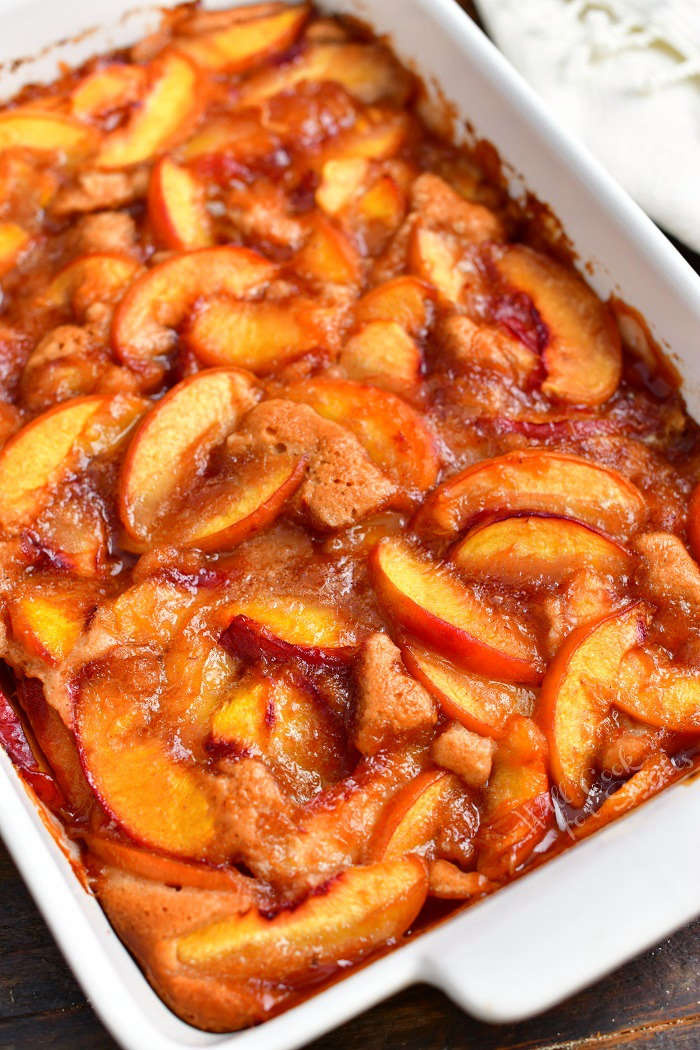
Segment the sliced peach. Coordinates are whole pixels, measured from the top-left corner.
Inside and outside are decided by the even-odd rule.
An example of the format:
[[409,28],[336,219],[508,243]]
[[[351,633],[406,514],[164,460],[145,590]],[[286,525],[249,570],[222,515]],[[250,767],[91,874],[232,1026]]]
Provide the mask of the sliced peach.
[[315,193],[315,199],[318,206],[330,216],[338,215],[353,201],[368,179],[370,171],[370,161],[362,157],[348,157],[329,161],[323,165],[320,184]]
[[366,324],[347,341],[341,353],[340,363],[350,378],[357,380],[368,380],[394,392],[409,389],[419,382],[422,364],[421,352],[414,340],[401,325],[392,321],[373,321]]
[[201,307],[188,326],[186,333],[187,343],[201,361],[208,365],[230,365],[247,369],[261,375],[270,372],[325,342],[323,330],[316,320],[316,308],[313,303],[301,301],[237,301],[229,298],[213,300]]
[[264,463],[254,461],[247,465],[234,480],[221,482],[198,491],[191,507],[179,508],[163,521],[157,531],[159,540],[186,547],[195,547],[207,551],[230,549],[273,522],[304,479],[306,464],[305,458],[277,456]]
[[503,682],[499,682],[466,672],[431,650],[412,642],[403,648],[402,655],[408,669],[438,701],[445,714],[475,733],[500,739],[504,734],[508,720],[514,713],[529,714],[532,706],[532,695],[529,690]]
[[392,175],[384,174],[379,177],[357,200],[348,210],[344,220],[355,232],[363,246],[366,254],[376,257],[385,249],[389,241],[402,224],[407,208],[407,194]]
[[76,712],[76,734],[87,779],[107,812],[136,840],[154,848],[197,859],[206,857],[216,833],[213,798],[204,775],[187,763],[174,761],[164,743],[155,737],[140,737],[119,728],[119,711],[106,706],[90,689],[84,689],[85,702],[79,703]]
[[190,482],[198,467],[203,467],[210,452],[235,426],[239,418],[254,402],[254,386],[247,374],[231,369],[215,369],[199,373],[177,384],[143,419],[132,439],[122,467],[119,486],[119,505],[121,519],[130,536],[137,540],[147,541],[153,532],[158,519],[168,508],[168,502]]
[[535,849],[554,828],[554,810],[549,790],[534,797],[528,797],[517,803],[508,811],[481,826],[477,839],[478,854],[477,871],[494,882],[512,877],[530,857]]
[[67,570],[79,577],[88,578],[100,575],[107,569],[108,563],[107,545],[108,541],[107,527],[104,517],[104,508],[98,500],[85,499],[84,493],[69,490],[50,503],[44,512],[36,519],[31,531],[24,541],[41,556],[46,556],[51,564],[57,568]]
[[298,801],[307,801],[325,787],[331,785],[343,776],[345,770],[338,732],[327,709],[317,697],[297,679],[288,674],[262,676],[256,672],[238,681],[222,706],[213,714],[209,748],[214,754],[254,755],[262,756],[271,763],[277,777]]
[[202,106],[204,93],[197,69],[189,59],[173,51],[166,50],[154,60],[148,71],[150,84],[149,89],[125,126],[105,135],[96,157],[97,166],[104,169],[128,167],[149,160],[168,146],[188,129]]
[[33,751],[19,717],[3,690],[0,690],[0,743],[20,775],[42,801],[52,808],[58,808],[65,802],[62,793],[49,773],[41,767]]
[[436,441],[421,415],[400,398],[388,392],[374,387],[351,382],[326,378],[318,378],[296,384],[287,391],[288,398],[307,403],[321,415],[345,426],[354,433],[375,464],[393,479],[415,492],[423,492],[435,483],[439,468],[439,460]]
[[419,525],[443,534],[448,534],[463,530],[473,520],[484,513],[499,514],[519,511],[542,512],[574,518],[598,528],[614,536],[626,535],[643,521],[648,511],[644,497],[637,487],[615,471],[575,456],[542,449],[526,449],[479,462],[445,481],[427,499],[416,520]]
[[74,738],[58,711],[46,701],[42,684],[38,679],[23,678],[18,681],[18,698],[23,712],[26,716],[41,753],[45,758],[56,782],[65,799],[65,807],[78,819],[86,819],[94,808],[95,802],[94,796],[83,774]]
[[696,559],[700,559],[700,484],[697,484],[692,493],[688,507],[687,531],[691,549]]
[[390,616],[403,627],[469,669],[481,674],[523,683],[537,683],[542,677],[542,661],[533,638],[515,616],[491,608],[452,575],[447,567],[434,562],[403,540],[386,539],[380,542],[371,555],[371,574],[378,597]]
[[631,648],[623,657],[619,666],[617,678],[617,689],[614,702],[616,706],[644,723],[673,731],[700,733],[700,675],[697,671],[681,667],[668,659],[660,649],[650,650]]
[[271,96],[290,89],[296,84],[305,80],[332,81],[337,83],[361,102],[371,105],[384,101],[401,107],[411,93],[412,79],[387,48],[373,43],[309,43],[293,61],[265,70],[247,79],[242,86],[241,99],[246,104],[260,103]]
[[119,63],[114,63],[96,70],[80,81],[71,93],[71,108],[74,115],[81,119],[99,119],[136,102],[142,97],[146,86],[146,71],[143,67]]
[[245,10],[230,20],[232,24],[190,38],[177,40],[177,48],[203,68],[219,72],[240,73],[286,49],[294,42],[309,14],[309,5],[289,6],[280,5],[280,9],[270,14],[243,20],[240,16]]
[[593,405],[602,404],[615,392],[621,377],[622,359],[619,333],[612,316],[606,307],[579,277],[555,261],[522,245],[506,247],[496,260],[496,268],[510,285],[529,296],[546,327],[548,336],[544,351],[544,361],[548,376],[542,385],[543,392],[552,397],[571,403]]
[[371,843],[369,856],[374,860],[388,860],[404,856],[409,853],[426,849],[444,824],[446,815],[445,807],[448,800],[463,793],[459,780],[451,774],[442,770],[431,770],[420,774],[393,797],[377,826]]
[[354,284],[360,280],[360,257],[345,233],[318,213],[310,222],[310,233],[305,243],[293,260],[293,266],[301,275],[323,284]]
[[0,453],[0,523],[6,531],[15,531],[29,524],[48,501],[54,488],[59,484],[68,468],[71,452],[87,426],[99,410],[107,404],[108,398],[99,395],[67,401],[44,413],[26,425],[7,442]]
[[356,635],[351,623],[335,608],[307,598],[279,595],[274,597],[242,599],[227,607],[220,613],[220,622],[229,623],[219,641],[234,654],[254,660],[264,656],[290,661],[300,659],[312,664],[333,665],[346,663],[355,655]]
[[18,109],[7,111],[0,115],[0,151],[15,148],[46,152],[54,152],[71,160],[86,156],[95,145],[95,133],[83,123],[57,113]]
[[686,770],[674,764],[664,752],[657,752],[648,758],[638,770],[620,787],[605,799],[600,808],[579,823],[574,823],[571,830],[577,841],[585,838],[609,824],[664,789],[675,780],[680,778]]
[[186,319],[197,300],[222,295],[241,297],[263,286],[275,273],[274,265],[257,253],[243,248],[223,246],[190,252],[172,257],[149,270],[134,282],[115,313],[112,331],[112,343],[119,359],[136,370],[155,375],[156,383],[163,372],[157,361],[169,353],[175,342],[175,329]]
[[379,161],[394,158],[405,143],[410,131],[411,125],[405,113],[397,113],[390,107],[382,109],[376,108],[374,119],[367,119],[368,114],[359,115],[353,126],[349,129],[329,139],[321,150],[320,159],[321,171],[325,168],[326,164],[335,161],[343,162],[348,160]]
[[64,266],[52,280],[40,298],[41,305],[51,309],[70,310],[80,317],[84,315],[87,308],[94,303],[114,302],[122,295],[140,268],[139,263],[129,256],[117,253],[90,253],[78,257]]
[[478,834],[478,871],[495,880],[512,875],[547,833],[553,822],[553,809],[549,792],[549,780],[547,770],[547,741],[532,719],[517,715],[512,717],[494,756],[492,773],[486,791],[484,801],[483,822]]
[[321,892],[313,894],[294,910],[280,912],[274,917],[252,910],[245,915],[220,921],[180,937],[169,944],[173,961],[194,969],[239,978],[252,977],[264,969],[268,978],[280,980],[306,974],[313,969],[337,965],[339,959],[356,961],[391,939],[399,938],[418,915],[427,894],[426,864],[418,857],[412,856],[404,859],[390,860],[365,867],[350,868],[330,881]]
[[30,593],[9,601],[8,610],[11,632],[29,654],[53,666],[60,664],[73,649],[84,627],[84,612],[72,594]]
[[410,275],[403,275],[387,281],[377,286],[360,298],[355,305],[355,317],[358,324],[364,324],[376,321],[393,322],[398,324],[414,337],[420,336],[425,332],[430,320],[433,295],[432,290],[418,278]]
[[8,273],[16,264],[23,251],[31,240],[30,235],[18,224],[11,222],[0,223],[0,278]]
[[200,863],[188,862],[146,851],[104,835],[89,833],[82,837],[90,856],[111,867],[115,867],[142,878],[147,878],[173,886],[186,886],[223,892],[240,890],[245,878],[232,868],[217,868]]
[[451,558],[461,571],[471,576],[495,578],[513,586],[545,580],[563,582],[579,569],[588,568],[600,573],[620,575],[630,571],[631,555],[619,544],[589,526],[570,519],[539,514],[510,517],[475,527],[452,549]]
[[207,122],[184,143],[180,150],[182,160],[191,165],[203,179],[227,185],[231,179],[261,167],[275,171],[277,166],[276,159],[280,144],[279,138],[270,128],[263,126],[256,109],[244,109],[239,113],[223,118],[215,118]]
[[592,772],[599,739],[600,728],[617,691],[621,662],[626,652],[643,640],[650,615],[642,603],[637,602],[620,611],[615,611],[596,623],[583,625],[571,632],[557,653],[544,678],[538,706],[538,718],[548,737],[552,775],[564,799],[574,806],[582,806],[592,782]]
[[151,173],[148,192],[148,211],[149,219],[157,240],[163,247],[180,251],[207,247],[213,243],[211,220],[206,208],[204,187],[192,173],[166,156],[155,165]]
[[432,287],[441,299],[450,305],[459,302],[466,283],[466,275],[459,269],[460,254],[456,241],[451,235],[442,231],[433,229],[419,221],[414,226],[410,236],[408,256],[411,271]]

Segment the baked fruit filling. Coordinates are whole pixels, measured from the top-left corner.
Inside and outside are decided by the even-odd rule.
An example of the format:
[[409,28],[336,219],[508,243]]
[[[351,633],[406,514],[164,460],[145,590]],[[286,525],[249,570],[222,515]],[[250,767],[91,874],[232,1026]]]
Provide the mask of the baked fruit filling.
[[356,961],[395,944],[460,902],[475,901],[661,790],[693,766],[700,727],[700,442],[669,367],[636,312],[599,300],[564,258],[550,221],[535,219],[486,176],[476,157],[432,131],[423,89],[383,45],[354,24],[320,16],[308,7],[264,3],[238,10],[175,9],[151,38],[22,94],[0,112],[0,556],[2,588],[0,738],[23,778],[64,824],[109,919],[160,995],[183,1019],[222,1031],[262,1021]]

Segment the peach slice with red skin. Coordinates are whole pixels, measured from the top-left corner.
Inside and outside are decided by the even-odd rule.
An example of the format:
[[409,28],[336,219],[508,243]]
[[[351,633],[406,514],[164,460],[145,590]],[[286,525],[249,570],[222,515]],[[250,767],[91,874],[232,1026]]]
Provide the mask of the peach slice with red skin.
[[538,703],[537,717],[545,732],[549,743],[552,776],[565,800],[575,806],[582,806],[592,783],[592,773],[602,725],[617,692],[621,663],[626,652],[643,641],[650,618],[649,610],[639,601],[621,610],[616,610],[597,622],[579,627],[569,634],[550,665],[544,679]]
[[594,833],[655,795],[688,772],[687,768],[676,766],[664,751],[652,754],[634,774],[620,787],[605,799],[600,808],[579,823],[574,823],[571,830],[576,840],[580,840]]
[[71,94],[71,108],[73,115],[82,120],[99,119],[115,111],[138,101],[144,91],[146,82],[146,71],[143,67],[129,65],[125,63],[114,63],[94,71],[80,81]]
[[403,69],[389,50],[381,45],[352,42],[313,42],[306,45],[301,53],[294,60],[279,66],[266,69],[247,78],[241,86],[241,101],[246,105],[259,104],[269,97],[291,89],[301,81],[332,81],[339,84],[351,95],[367,105],[385,102],[399,108],[406,102],[413,85],[412,77]]
[[18,224],[11,222],[0,223],[0,278],[12,270],[17,263],[24,250],[30,242],[30,235]]
[[532,706],[532,694],[528,689],[508,683],[496,681],[465,671],[432,650],[412,642],[405,645],[402,651],[404,662],[411,673],[436,699],[447,716],[457,721],[474,733],[498,739],[504,736],[509,718],[515,713],[529,714]]
[[542,385],[543,392],[553,398],[575,404],[597,405],[605,402],[616,390],[621,377],[622,359],[619,333],[611,313],[580,278],[557,262],[523,245],[508,246],[494,258],[496,269],[510,285],[529,296],[546,327],[548,335],[543,353],[547,376]]
[[614,704],[619,708],[635,718],[650,725],[682,733],[700,733],[700,674],[695,670],[680,667],[668,659],[661,650],[644,650],[632,647],[623,657],[619,666]]
[[226,858],[217,813],[215,779],[190,759],[174,757],[171,742],[158,721],[160,710],[153,710],[152,691],[156,681],[156,658],[142,648],[125,656],[113,649],[99,660],[83,667],[75,682],[73,715],[75,736],[85,776],[104,809],[133,841],[154,849],[190,859],[220,861]]
[[233,868],[217,868],[201,863],[184,861],[144,850],[105,835],[87,833],[83,837],[89,856],[111,867],[115,867],[139,877],[151,879],[172,886],[185,886],[214,891],[238,891],[243,885],[249,893],[253,884]]
[[187,483],[204,463],[207,455],[235,426],[238,420],[255,402],[255,387],[249,375],[233,369],[214,369],[198,373],[176,385],[143,419],[132,438],[122,466],[119,485],[119,509],[121,519],[129,535],[136,541],[147,542],[156,530],[158,519],[167,509],[168,503]]
[[576,519],[614,536],[624,536],[640,524],[648,514],[646,501],[638,488],[617,472],[576,456],[543,449],[532,448],[481,461],[449,478],[430,494],[416,517],[416,526],[445,535],[460,531],[484,514],[511,514],[522,511],[547,513]]
[[349,381],[321,377],[296,384],[287,390],[286,395],[291,399],[307,403],[321,416],[347,427],[359,440],[377,467],[412,492],[423,492],[435,483],[440,465],[436,440],[419,413],[399,397],[378,388]]
[[370,571],[378,598],[392,619],[414,635],[467,668],[480,674],[520,683],[538,683],[542,676],[543,665],[534,640],[525,627],[512,615],[490,609],[443,565],[434,562],[403,540],[386,539],[380,542],[370,557]]
[[309,5],[303,4],[289,7],[280,4],[280,9],[265,15],[245,18],[246,10],[231,13],[230,24],[195,36],[177,40],[176,46],[198,65],[208,70],[217,72],[240,73],[286,49],[294,42],[309,15]]
[[223,295],[240,298],[264,286],[275,275],[276,267],[262,256],[248,249],[230,246],[222,246],[197,250],[172,257],[149,270],[134,282],[115,312],[112,330],[112,344],[119,360],[158,382],[164,370],[161,363],[175,344],[175,330],[185,321],[197,300]]
[[459,780],[452,774],[442,770],[430,770],[420,774],[394,796],[378,824],[371,842],[369,857],[374,860],[388,860],[404,856],[412,852],[425,850],[443,825],[445,818],[445,807],[448,800],[463,793]]
[[213,240],[210,216],[206,208],[204,187],[188,169],[177,164],[166,155],[153,167],[150,178],[147,199],[149,220],[157,240],[163,247],[179,251],[209,247]]
[[304,457],[297,458],[278,456],[267,462],[251,461],[234,480],[221,482],[197,492],[193,507],[180,507],[158,526],[156,533],[159,542],[166,542],[185,547],[195,547],[205,551],[229,549],[239,544],[274,521],[303,480],[307,463]]
[[515,516],[476,526],[452,549],[451,558],[460,571],[471,576],[496,578],[512,586],[535,582],[540,579],[561,582],[583,567],[600,573],[619,575],[626,573],[631,568],[631,555],[619,544],[589,526],[570,519],[540,514],[536,515]]
[[696,560],[700,560],[700,484],[697,484],[693,490],[688,507],[687,529],[690,546]]
[[94,131],[81,122],[54,112],[44,112],[32,109],[16,109],[0,114],[0,151],[13,148],[62,154],[71,160],[87,155],[95,145],[96,136]]
[[65,798],[65,807],[77,819],[87,819],[95,809],[96,801],[83,773],[73,735],[67,727],[58,711],[46,701],[42,684],[37,678],[23,678],[18,681],[18,699],[41,753],[45,758],[57,785]]
[[0,525],[8,532],[16,531],[30,524],[50,498],[52,491],[60,482],[68,468],[72,450],[90,422],[109,399],[102,396],[92,396],[64,402],[37,417],[12,436],[0,453]]
[[40,297],[40,303],[47,308],[66,311],[70,310],[78,316],[83,316],[87,308],[94,303],[113,302],[122,295],[140,268],[140,264],[129,256],[117,253],[105,252],[81,255],[64,266],[52,280]]
[[148,69],[149,89],[125,126],[114,131],[104,137],[96,157],[96,166],[105,169],[118,169],[145,162],[172,144],[193,122],[203,105],[204,91],[197,68],[187,57],[167,49],[155,59]]
[[282,595],[271,598],[242,599],[223,609],[219,615],[220,621],[228,624],[220,639],[220,643],[235,655],[254,660],[264,657],[292,662],[299,660],[318,666],[334,666],[346,664],[353,658],[356,648],[356,634],[350,623],[342,613],[313,599]]
[[41,767],[33,751],[19,717],[4,691],[0,689],[0,743],[20,775],[42,801],[52,809],[60,808],[65,802],[63,795],[51,775]]
[[426,898],[428,884],[425,864],[420,857],[409,857],[345,870],[294,909],[280,912],[272,918],[254,909],[244,915],[222,920],[161,945],[165,958],[198,971],[244,979],[264,971],[271,980],[286,980],[306,974],[313,969],[337,965],[339,959],[356,961],[390,940],[401,936],[416,918]]
[[258,755],[270,762],[277,777],[297,801],[307,802],[321,790],[340,780],[346,771],[338,729],[322,700],[294,673],[270,675],[254,672],[238,681],[223,704],[214,713],[207,748],[213,754],[241,756]]
[[553,808],[549,791],[549,779],[547,771],[547,743],[542,733],[532,719],[517,715],[511,718],[495,753],[492,772],[485,793],[482,824],[477,837],[478,855],[477,870],[491,879],[499,880],[512,875],[547,833],[553,822]]
[[312,301],[237,301],[229,298],[210,301],[201,307],[186,329],[186,341],[199,360],[208,365],[228,365],[248,369],[259,376],[270,372],[325,342],[324,332],[317,319],[318,308]]
[[11,633],[29,654],[52,666],[60,664],[73,649],[84,627],[84,613],[76,599],[69,594],[30,593],[9,601],[8,610]]

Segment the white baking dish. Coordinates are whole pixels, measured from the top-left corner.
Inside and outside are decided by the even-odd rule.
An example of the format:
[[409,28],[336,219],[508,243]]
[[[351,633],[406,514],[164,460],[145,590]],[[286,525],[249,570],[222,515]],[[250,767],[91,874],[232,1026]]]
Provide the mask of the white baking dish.
[[[700,914],[700,779],[677,785],[621,821],[476,906],[258,1028],[230,1036],[208,1035],[181,1023],[161,1004],[111,929],[97,903],[82,888],[61,850],[57,847],[5,755],[0,748],[0,831],[67,959],[106,1026],[128,1050],[174,1050],[213,1046],[238,1050],[291,1050],[413,981],[431,981],[476,1017],[493,1022],[513,1022],[550,1006]],[[604,296],[613,291],[640,310],[681,367],[690,408],[700,412],[700,360],[694,348],[700,331],[700,280],[646,217],[586,153],[550,122],[534,94],[451,0],[329,0],[327,9],[355,13],[389,36],[400,54],[431,82],[432,77],[483,137],[491,141],[513,168],[513,189],[527,185],[559,215],[596,289]],[[73,63],[97,52],[133,41],[157,22],[157,12],[143,9],[124,19],[129,0],[74,0],[69,6],[41,0],[0,0],[0,61],[38,54],[45,46],[98,25],[98,31],[0,76],[0,93],[6,97],[28,80],[52,78],[58,56]]]

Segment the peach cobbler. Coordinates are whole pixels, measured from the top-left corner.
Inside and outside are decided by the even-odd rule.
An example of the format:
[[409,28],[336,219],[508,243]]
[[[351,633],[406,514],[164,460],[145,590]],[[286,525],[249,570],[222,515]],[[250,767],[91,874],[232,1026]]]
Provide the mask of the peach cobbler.
[[700,467],[699,431],[684,409],[676,378],[638,314],[618,302],[601,303],[566,260],[551,227],[508,198],[484,150],[459,149],[433,130],[422,88],[386,48],[357,24],[320,16],[307,6],[266,3],[210,13],[188,4],[164,16],[162,29],[126,51],[95,59],[46,87],[29,87],[0,112],[0,550],[2,581],[0,736],[17,769],[80,850],[89,885],[157,992],[182,1018],[212,1031],[246,1026],[279,1011],[346,966],[398,942],[452,905],[475,900],[656,793],[692,767],[700,728]]

